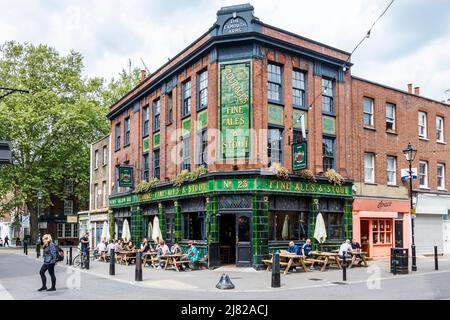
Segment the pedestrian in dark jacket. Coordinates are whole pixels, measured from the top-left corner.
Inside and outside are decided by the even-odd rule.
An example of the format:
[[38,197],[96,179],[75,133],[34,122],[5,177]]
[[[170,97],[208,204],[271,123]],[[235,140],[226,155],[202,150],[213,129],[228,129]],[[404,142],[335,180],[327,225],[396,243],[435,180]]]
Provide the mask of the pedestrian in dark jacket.
[[6,234],[4,241],[4,246],[5,248],[7,244],[9,248],[10,245],[9,244],[9,238]]
[[[43,247],[44,251],[43,254],[44,262],[41,268],[40,273],[41,278],[42,282],[42,287],[37,291],[55,291],[56,279],[54,271],[55,266],[57,257],[57,250],[55,245],[52,241],[51,235],[47,234],[43,236]],[[48,271],[51,277],[52,287],[49,289],[47,289],[46,284],[46,280],[45,272]]]

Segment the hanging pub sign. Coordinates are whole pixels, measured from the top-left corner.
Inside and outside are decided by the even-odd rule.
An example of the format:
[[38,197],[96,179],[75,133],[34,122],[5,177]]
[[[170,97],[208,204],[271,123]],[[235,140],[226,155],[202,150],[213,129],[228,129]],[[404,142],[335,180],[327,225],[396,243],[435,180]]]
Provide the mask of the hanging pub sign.
[[304,142],[302,143],[298,143],[293,145],[292,150],[293,159],[292,160],[293,167],[293,171],[297,171],[302,170],[307,168],[307,144],[308,143]]
[[119,186],[122,187],[132,187],[133,185],[133,168],[131,167],[121,166],[123,167],[119,167]]

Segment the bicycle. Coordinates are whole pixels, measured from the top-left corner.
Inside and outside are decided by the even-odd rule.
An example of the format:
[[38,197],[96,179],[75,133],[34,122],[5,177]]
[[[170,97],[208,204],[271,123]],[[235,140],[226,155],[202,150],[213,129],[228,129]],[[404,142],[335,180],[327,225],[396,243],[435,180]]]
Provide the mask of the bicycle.
[[[85,268],[84,267],[87,260],[87,255],[79,249],[78,250],[78,255],[75,256],[72,260],[72,265],[75,267]],[[94,257],[90,255],[89,258],[93,260],[94,260]]]

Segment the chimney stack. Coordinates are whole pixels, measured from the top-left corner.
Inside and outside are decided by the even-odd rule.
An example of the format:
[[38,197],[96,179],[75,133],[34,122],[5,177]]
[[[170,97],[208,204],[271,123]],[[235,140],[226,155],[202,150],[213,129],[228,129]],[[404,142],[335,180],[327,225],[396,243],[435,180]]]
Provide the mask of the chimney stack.
[[146,76],[146,72],[145,70],[141,70],[140,73],[140,80],[141,82],[145,80]]
[[411,95],[413,92],[413,84],[408,84],[408,91]]
[[414,90],[414,94],[419,96],[420,94],[420,87],[415,87]]

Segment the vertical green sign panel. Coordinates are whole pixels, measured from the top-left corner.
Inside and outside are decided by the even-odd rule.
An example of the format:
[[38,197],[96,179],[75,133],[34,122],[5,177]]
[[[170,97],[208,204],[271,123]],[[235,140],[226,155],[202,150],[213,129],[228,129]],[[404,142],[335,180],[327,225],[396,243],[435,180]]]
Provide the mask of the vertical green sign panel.
[[293,160],[292,159],[293,166],[293,171],[295,171],[302,170],[307,168],[307,143],[301,143],[297,144],[295,144],[294,143],[292,152]]
[[220,72],[219,107],[221,136],[220,147],[222,160],[247,159],[250,157],[250,152],[251,106],[251,61],[229,63],[220,65]]
[[145,153],[149,151],[149,139],[148,137],[144,139],[143,142],[143,153]]
[[336,118],[327,116],[323,116],[323,133],[332,134],[336,134]]

